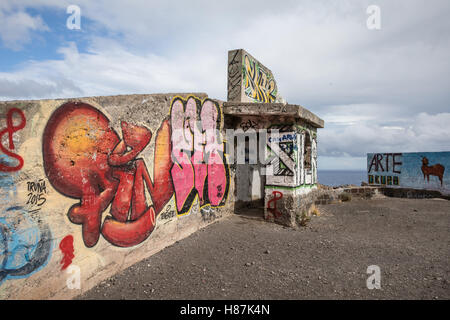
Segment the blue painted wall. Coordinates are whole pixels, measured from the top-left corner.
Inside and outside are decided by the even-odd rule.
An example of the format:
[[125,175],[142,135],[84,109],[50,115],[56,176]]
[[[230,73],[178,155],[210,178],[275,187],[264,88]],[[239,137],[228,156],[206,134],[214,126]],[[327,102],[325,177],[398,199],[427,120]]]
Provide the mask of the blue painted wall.
[[[368,183],[371,185],[385,185],[389,187],[398,187],[419,189],[434,190],[439,191],[444,194],[450,194],[450,152],[419,152],[417,153],[371,153],[367,154],[367,161]],[[424,157],[428,160],[428,165],[424,166],[425,174],[425,178],[422,170]]]

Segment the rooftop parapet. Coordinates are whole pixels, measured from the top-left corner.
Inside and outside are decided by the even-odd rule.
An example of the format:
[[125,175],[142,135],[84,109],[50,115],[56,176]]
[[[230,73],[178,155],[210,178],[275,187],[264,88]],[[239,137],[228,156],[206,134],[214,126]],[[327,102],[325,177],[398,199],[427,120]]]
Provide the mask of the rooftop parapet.
[[290,116],[302,119],[317,128],[324,128],[324,120],[323,120],[313,113],[305,108],[299,105],[279,103],[262,103],[240,102],[225,102],[223,105],[223,110],[225,115],[234,115],[236,116],[253,115],[278,116],[276,115]]

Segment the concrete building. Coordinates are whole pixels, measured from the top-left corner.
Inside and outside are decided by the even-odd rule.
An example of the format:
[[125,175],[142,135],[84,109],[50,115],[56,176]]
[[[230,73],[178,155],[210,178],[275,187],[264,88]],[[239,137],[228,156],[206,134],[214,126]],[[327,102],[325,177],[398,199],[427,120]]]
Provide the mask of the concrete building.
[[[236,210],[245,212],[250,209],[258,215],[258,210],[264,213],[265,219],[272,220],[289,225],[295,225],[309,212],[312,201],[306,196],[317,187],[317,128],[324,128],[324,121],[311,112],[299,105],[289,104],[281,97],[274,76],[270,70],[244,50],[229,50],[228,57],[228,101],[224,103],[225,127],[233,129],[235,134],[234,144],[236,171],[235,179],[236,193]],[[246,161],[236,161],[242,158]]]

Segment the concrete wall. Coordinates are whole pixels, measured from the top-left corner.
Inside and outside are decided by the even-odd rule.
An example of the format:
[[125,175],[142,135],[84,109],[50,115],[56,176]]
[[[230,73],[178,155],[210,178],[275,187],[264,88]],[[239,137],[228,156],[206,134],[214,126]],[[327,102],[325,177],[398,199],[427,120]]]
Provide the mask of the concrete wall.
[[[88,290],[97,283],[233,211],[234,177],[228,164],[221,135],[208,133],[223,129],[223,115],[221,102],[207,99],[206,94],[159,94],[84,98],[80,99],[0,102],[0,299],[23,299],[69,298]],[[200,162],[207,156],[210,160],[207,165]]]
[[368,181],[369,185],[380,185],[389,188],[406,188],[430,190],[438,191],[445,195],[450,195],[450,152],[423,152],[419,153],[371,153],[367,155],[367,159]]

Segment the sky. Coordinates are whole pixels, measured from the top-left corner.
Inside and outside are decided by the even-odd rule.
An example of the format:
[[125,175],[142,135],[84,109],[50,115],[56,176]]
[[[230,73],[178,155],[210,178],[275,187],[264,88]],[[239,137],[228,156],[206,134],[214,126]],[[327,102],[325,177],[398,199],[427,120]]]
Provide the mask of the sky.
[[[407,152],[450,151],[450,0],[421,1],[417,0],[320,0],[310,1],[294,0],[265,1],[257,0],[235,1],[187,0],[183,1],[115,0],[0,0],[0,100],[62,98],[125,94],[180,92],[206,92],[210,97],[225,100],[227,92],[227,51],[243,48],[272,70],[280,93],[287,102],[302,105],[325,120],[325,127],[318,132],[318,169],[366,170],[366,153],[377,152]],[[69,5],[77,5],[81,10],[81,29],[68,29],[66,23],[71,14],[66,13]],[[366,24],[374,12],[366,12],[370,5],[379,6],[380,29],[369,29]]]

